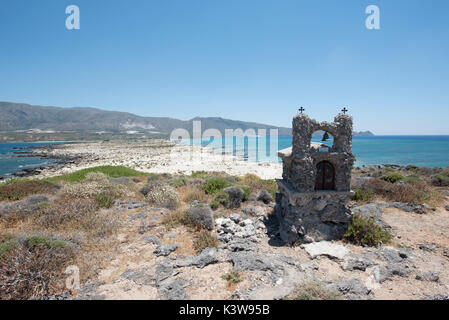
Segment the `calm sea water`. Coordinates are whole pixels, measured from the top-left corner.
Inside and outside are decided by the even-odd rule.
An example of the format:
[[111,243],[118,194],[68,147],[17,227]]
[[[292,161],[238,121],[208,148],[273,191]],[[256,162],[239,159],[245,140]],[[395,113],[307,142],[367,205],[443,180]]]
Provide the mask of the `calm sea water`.
[[[372,137],[353,137],[353,152],[356,157],[356,166],[378,164],[390,164],[407,165],[412,164],[420,166],[441,167],[449,166],[449,136],[376,136]],[[235,139],[233,143],[226,143],[225,139],[212,141],[182,141],[182,143],[194,143],[209,147],[215,152],[222,152],[231,153],[239,157],[243,160],[265,162],[279,162],[276,152],[292,145],[292,137],[279,137],[277,146],[268,139],[251,138]],[[25,168],[32,168],[50,164],[55,160],[39,157],[20,157],[13,152],[25,150],[30,147],[48,145],[58,143],[0,143],[0,176],[4,176],[21,170]],[[311,139],[315,142],[321,142],[319,137]],[[259,147],[265,144],[265,152]],[[332,144],[332,140],[325,143]]]
[[[432,167],[436,166],[441,167],[449,166],[449,136],[375,136],[371,137],[353,137],[353,152],[356,157],[356,161],[355,166],[379,164],[388,164],[428,166]],[[259,139],[254,137],[244,139],[234,139],[234,143],[219,140],[211,141],[199,141],[191,140],[181,142],[199,144],[209,147],[215,152],[221,152],[232,153],[245,160],[264,162],[279,162],[276,151],[292,146],[292,137],[278,137],[278,145],[270,146],[270,138]],[[266,153],[260,151],[258,147],[265,144]],[[319,137],[313,137],[312,142],[321,142]],[[332,139],[325,144],[332,145]]]
[[49,145],[58,143],[0,143],[0,176],[5,176],[11,173],[19,171],[25,168],[33,168],[47,165],[55,161],[47,158],[35,157],[19,157],[19,154],[15,154],[14,152],[21,151],[26,151],[28,147]]

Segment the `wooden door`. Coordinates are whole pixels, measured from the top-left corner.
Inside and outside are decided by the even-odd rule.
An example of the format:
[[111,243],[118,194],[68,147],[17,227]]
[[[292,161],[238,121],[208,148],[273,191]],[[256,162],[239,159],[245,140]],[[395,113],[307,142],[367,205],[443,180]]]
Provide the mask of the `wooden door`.
[[330,162],[326,161],[322,161],[317,164],[317,170],[315,186],[315,190],[334,190],[335,188],[335,170],[333,166]]

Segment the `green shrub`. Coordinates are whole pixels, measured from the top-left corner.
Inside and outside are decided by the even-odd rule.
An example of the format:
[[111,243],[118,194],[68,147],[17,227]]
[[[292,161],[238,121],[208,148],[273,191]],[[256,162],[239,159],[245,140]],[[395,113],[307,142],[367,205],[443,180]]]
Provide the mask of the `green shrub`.
[[343,237],[347,241],[358,245],[377,246],[382,243],[386,243],[391,240],[392,236],[389,232],[384,229],[376,224],[373,218],[366,218],[359,214],[355,214],[352,218],[352,222]]
[[356,189],[354,190],[355,194],[355,200],[357,201],[361,201],[366,202],[372,199],[374,193],[372,189]]
[[193,245],[194,250],[198,253],[202,251],[203,249],[213,247],[218,247],[219,242],[217,238],[208,231],[204,229],[201,229],[200,231],[195,234]]
[[225,273],[227,274],[222,275],[222,279],[226,280],[229,283],[231,283],[235,284],[240,282],[243,280],[241,275],[239,271],[232,269]]
[[214,210],[218,209],[221,206],[225,207],[228,205],[229,201],[229,194],[225,192],[222,191],[217,194],[214,197],[210,204],[211,208]]
[[177,177],[171,180],[170,183],[173,187],[178,188],[184,186],[185,186],[188,184],[188,180],[187,177],[183,176],[181,177]]
[[381,178],[383,180],[394,184],[404,179],[405,177],[401,174],[398,172],[393,171],[383,175]]
[[211,173],[209,173],[205,171],[196,171],[191,174],[191,178],[204,179],[206,179],[209,175]]
[[161,175],[154,173],[149,173],[147,176],[147,181],[153,181],[160,180],[162,179]]
[[251,193],[251,189],[247,186],[241,186],[240,188],[242,189],[244,193],[243,196],[243,201],[247,201]]
[[263,189],[267,190],[272,196],[274,200],[275,196],[275,195],[278,190],[278,186],[275,180],[274,179],[268,180],[264,180],[255,175],[251,174],[247,174],[242,178],[242,183],[248,186],[249,187],[251,192],[258,192]]
[[69,243],[61,240],[53,240],[47,237],[43,236],[30,236],[25,239],[25,241],[26,245],[30,247],[38,247],[57,248],[61,248],[65,247],[69,245]]
[[338,300],[342,299],[342,295],[338,292],[327,288],[321,283],[316,281],[309,281],[301,286],[294,294],[291,299],[296,300]]
[[442,175],[448,177],[449,177],[449,166],[447,167],[445,167],[441,172]]
[[12,249],[16,248],[19,244],[20,243],[16,240],[6,240],[8,241],[0,242],[0,258],[5,254],[9,252]]
[[99,207],[108,208],[112,207],[114,200],[110,195],[106,194],[98,194],[96,198],[96,202],[101,206]]
[[97,166],[99,167],[94,167],[80,170],[72,173],[60,176],[46,179],[52,181],[64,181],[73,183],[80,182],[86,179],[87,174],[93,172],[98,173],[102,173],[108,177],[115,178],[126,177],[130,177],[145,176],[149,174],[141,172],[122,166]]
[[406,176],[403,180],[405,183],[412,183],[422,181],[420,177],[417,175],[414,174]]
[[205,184],[204,183],[202,187],[204,191],[208,194],[214,194],[222,190],[227,187],[231,186],[232,184],[228,181],[225,179],[217,177],[213,177],[209,179],[208,179]]

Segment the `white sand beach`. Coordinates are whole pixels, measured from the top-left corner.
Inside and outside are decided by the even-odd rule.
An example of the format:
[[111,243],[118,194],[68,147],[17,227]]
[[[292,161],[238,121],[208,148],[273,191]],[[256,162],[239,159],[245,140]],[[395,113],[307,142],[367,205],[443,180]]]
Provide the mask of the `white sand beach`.
[[[47,168],[42,171],[39,177],[46,177],[64,174],[90,167],[108,165],[120,165],[144,172],[155,173],[190,174],[195,171],[220,172],[225,172],[231,175],[237,175],[254,174],[264,179],[282,178],[282,165],[278,163],[261,163],[239,160],[236,156],[213,153],[207,148],[196,146],[175,145],[171,142],[163,140],[155,140],[146,142],[132,142],[124,141],[79,143],[63,145],[44,151],[48,157],[79,157],[80,159],[57,168]],[[36,150],[35,153],[42,153],[42,150]]]

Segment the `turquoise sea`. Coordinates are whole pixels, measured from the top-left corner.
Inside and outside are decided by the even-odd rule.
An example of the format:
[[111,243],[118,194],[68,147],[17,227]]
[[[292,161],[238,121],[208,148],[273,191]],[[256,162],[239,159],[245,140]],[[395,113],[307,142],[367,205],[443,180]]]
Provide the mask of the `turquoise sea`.
[[[413,165],[435,167],[433,166],[444,167],[449,166],[449,136],[375,136],[371,137],[353,137],[353,152],[356,157],[356,166],[379,164]],[[277,151],[291,146],[292,137],[279,137],[277,145],[268,138],[262,138],[251,137],[243,139],[234,139],[233,143],[222,140],[205,141],[189,140],[180,143],[197,144],[209,147],[215,152],[222,152],[231,153],[246,161],[273,162],[278,162]],[[30,147],[54,144],[56,143],[0,143],[0,176],[5,176],[11,173],[19,171],[25,168],[31,168],[43,166],[53,163],[52,159],[36,157],[21,157],[13,152],[26,150]],[[265,153],[259,148],[265,143]],[[320,138],[316,137],[311,141],[320,142]],[[326,144],[331,144],[333,140],[329,140]]]
[[[353,137],[353,152],[356,157],[356,161],[355,166],[382,164],[412,165],[435,167],[433,166],[444,167],[449,166],[449,136],[375,136],[371,137]],[[196,140],[184,141],[182,143],[199,144],[209,147],[215,152],[222,152],[231,153],[245,160],[249,160],[263,162],[275,162],[280,160],[275,152],[291,146],[292,142],[292,137],[278,137],[278,142],[277,146],[273,143],[270,153],[270,138],[262,138],[250,137],[245,139],[239,138],[234,138],[234,142],[223,140],[201,141]],[[266,152],[260,152],[259,147],[265,143]],[[319,137],[313,137],[312,142],[321,142]],[[332,144],[332,140],[325,143]]]
[[55,161],[47,158],[35,157],[23,157],[19,154],[14,153],[20,151],[25,151],[29,150],[28,148],[35,146],[41,146],[48,145],[56,143],[0,143],[0,176],[5,176],[11,173],[16,172],[22,170],[26,168],[32,168],[49,165]]

